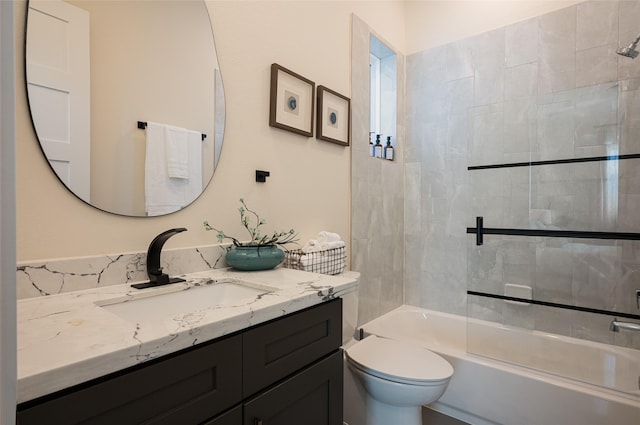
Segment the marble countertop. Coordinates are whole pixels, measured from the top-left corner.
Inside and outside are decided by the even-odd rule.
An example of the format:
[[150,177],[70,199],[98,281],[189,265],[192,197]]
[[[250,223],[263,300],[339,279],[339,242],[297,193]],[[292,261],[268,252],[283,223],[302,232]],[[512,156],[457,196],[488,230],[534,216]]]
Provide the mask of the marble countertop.
[[[305,272],[283,268],[273,270],[247,273],[228,269],[219,269],[182,275],[186,282],[161,287],[138,290],[127,284],[20,300],[17,306],[18,403],[27,401],[227,334],[339,297],[356,289],[359,275],[353,271],[333,276]],[[110,311],[102,306],[137,298],[144,294],[182,291],[219,283],[231,278],[269,287],[267,291],[236,305],[208,307],[137,323]]]

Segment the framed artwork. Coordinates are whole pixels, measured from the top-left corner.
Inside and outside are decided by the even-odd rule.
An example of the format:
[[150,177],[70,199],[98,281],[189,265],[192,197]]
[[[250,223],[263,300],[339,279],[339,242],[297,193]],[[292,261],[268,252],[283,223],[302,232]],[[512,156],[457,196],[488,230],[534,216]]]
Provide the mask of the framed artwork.
[[317,91],[317,111],[316,138],[322,140],[342,145],[348,146],[350,142],[350,99],[338,93],[323,86],[318,86]]
[[279,128],[310,137],[313,135],[314,99],[315,83],[275,63],[271,65],[271,81],[269,125],[273,127]]

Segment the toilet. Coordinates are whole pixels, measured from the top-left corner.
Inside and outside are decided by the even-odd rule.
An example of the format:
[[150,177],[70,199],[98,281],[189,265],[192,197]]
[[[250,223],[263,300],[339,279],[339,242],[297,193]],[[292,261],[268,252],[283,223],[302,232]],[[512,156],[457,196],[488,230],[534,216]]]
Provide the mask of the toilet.
[[[388,425],[392,424],[413,425],[422,425],[422,406],[438,400],[445,391],[454,371],[452,366],[440,356],[424,348],[412,343],[370,335],[359,341],[352,338],[355,332],[355,318],[357,318],[357,292],[343,296],[343,345],[346,367],[345,374],[351,374],[353,381],[357,382],[363,390],[364,402],[362,406],[365,411],[358,415],[360,419],[351,419],[354,423],[349,425]],[[345,424],[349,416],[354,417],[353,413],[347,415],[346,411],[354,402],[345,400]],[[345,388],[345,399],[352,397]]]

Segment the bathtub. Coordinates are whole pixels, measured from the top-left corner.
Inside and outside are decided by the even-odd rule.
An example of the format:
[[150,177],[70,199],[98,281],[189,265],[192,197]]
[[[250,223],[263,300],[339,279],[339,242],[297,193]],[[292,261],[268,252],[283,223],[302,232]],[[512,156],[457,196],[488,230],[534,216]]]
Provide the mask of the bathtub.
[[[364,334],[407,340],[421,345],[439,354],[451,363],[455,371],[445,394],[430,408],[474,425],[640,425],[640,392],[638,388],[640,376],[640,352],[582,340],[503,326],[493,323],[404,305],[362,326]],[[467,341],[474,350],[492,357],[511,359],[531,367],[517,365],[467,352]],[[532,369],[543,357],[546,369],[564,375],[571,374],[573,379]],[[510,357],[499,351],[509,346]],[[615,390],[603,387],[598,384],[616,388]],[[532,353],[544,353],[536,358]],[[508,338],[514,343],[506,344]],[[467,326],[470,331],[467,339]]]

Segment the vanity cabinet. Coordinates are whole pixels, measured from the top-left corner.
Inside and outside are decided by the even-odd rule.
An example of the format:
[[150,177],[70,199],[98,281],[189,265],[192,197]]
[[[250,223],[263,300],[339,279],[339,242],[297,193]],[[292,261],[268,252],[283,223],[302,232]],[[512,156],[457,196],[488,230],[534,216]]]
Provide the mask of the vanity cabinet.
[[213,341],[202,344],[48,396],[18,405],[17,425],[48,424],[124,425],[128,424],[179,425],[291,425],[304,423],[310,425],[342,425],[342,355],[341,350],[342,300],[338,298]]

